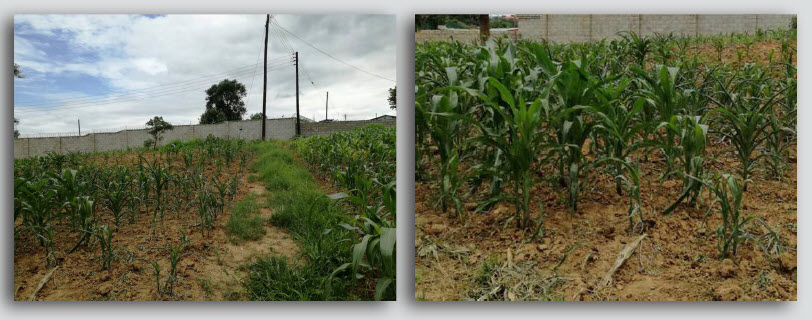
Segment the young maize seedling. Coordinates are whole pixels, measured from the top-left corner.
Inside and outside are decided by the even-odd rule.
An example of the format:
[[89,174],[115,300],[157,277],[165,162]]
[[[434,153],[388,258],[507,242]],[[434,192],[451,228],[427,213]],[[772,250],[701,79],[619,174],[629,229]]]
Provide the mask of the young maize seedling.
[[93,232],[100,245],[101,252],[102,270],[108,270],[116,257],[115,249],[113,243],[113,232],[107,225],[103,225]]

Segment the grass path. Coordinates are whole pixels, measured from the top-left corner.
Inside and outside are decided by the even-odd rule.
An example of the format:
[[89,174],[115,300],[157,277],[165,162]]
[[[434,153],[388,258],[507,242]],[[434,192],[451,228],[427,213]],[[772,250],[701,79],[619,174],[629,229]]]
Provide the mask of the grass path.
[[[236,241],[268,241],[273,248],[271,253],[252,261],[246,266],[247,276],[243,282],[246,297],[251,300],[351,300],[368,298],[369,293],[350,289],[354,287],[348,277],[331,276],[336,268],[350,259],[349,232],[338,224],[349,222],[349,218],[328,198],[313,176],[299,161],[287,147],[287,142],[273,141],[255,145],[257,159],[252,166],[251,183],[262,183],[251,187],[252,195],[236,205],[234,214],[229,224]],[[265,239],[277,239],[279,234],[289,234],[298,249],[294,256],[289,243]],[[270,221],[270,225],[263,224],[262,229],[257,227],[258,222]],[[249,240],[264,232],[260,240]]]

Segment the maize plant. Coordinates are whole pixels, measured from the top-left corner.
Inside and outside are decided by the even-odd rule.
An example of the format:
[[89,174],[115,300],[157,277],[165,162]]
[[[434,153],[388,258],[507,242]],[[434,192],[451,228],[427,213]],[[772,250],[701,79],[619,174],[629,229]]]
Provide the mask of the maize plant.
[[[680,91],[677,83],[678,67],[668,67],[660,65],[654,68],[654,72],[650,73],[638,68],[632,68],[633,72],[639,77],[640,85],[640,96],[645,99],[647,108],[644,109],[648,129],[644,137],[645,140],[651,135],[655,134],[654,129],[662,123],[670,121],[674,115],[683,114],[685,107],[685,98]],[[667,130],[657,138],[660,147],[667,160],[667,170],[670,171],[675,166],[673,161],[677,156],[677,151],[673,146],[674,136],[674,132]]]
[[787,167],[787,155],[790,144],[796,134],[797,133],[775,114],[769,116],[769,133],[766,135],[764,152],[766,157],[771,176],[778,180],[782,179],[784,172]]
[[436,117],[430,122],[432,123],[431,138],[436,143],[440,161],[440,170],[438,178],[440,182],[440,200],[442,211],[447,211],[449,202],[453,202],[457,210],[457,215],[462,216],[460,200],[458,196],[458,190],[460,181],[460,177],[458,169],[459,159],[459,133],[462,121],[452,115],[457,113],[458,97],[456,92],[450,92],[447,96],[435,95],[431,101],[431,110],[428,114],[429,117]]
[[[335,210],[344,211],[352,215],[352,220],[336,223],[336,227],[330,227],[306,235],[316,243],[314,250],[306,250],[305,254],[317,266],[330,266],[330,287],[336,275],[350,273],[351,280],[375,276],[375,300],[394,300],[396,279],[395,250],[396,239],[395,182],[395,129],[374,125],[365,127],[324,136],[317,136],[295,140],[295,149],[311,170],[328,181],[333,181],[334,186],[347,191],[325,196],[331,200],[342,200],[333,202],[325,201],[324,195],[313,197],[306,215],[300,216],[302,225],[321,225],[326,217],[323,213]],[[324,253],[330,238],[350,244],[349,255],[346,259],[337,258],[334,254]]]
[[87,196],[75,197],[71,202],[65,204],[66,212],[76,231],[80,232],[81,235],[78,242],[75,245],[69,252],[73,252],[77,249],[84,243],[91,239],[95,225],[95,203]]
[[[111,179],[103,190],[102,195],[105,200],[104,204],[111,213],[114,219],[115,227],[117,229],[119,228],[120,222],[126,212],[132,210],[126,206],[130,196],[129,185],[125,182],[121,182]],[[126,173],[122,172],[125,175],[121,178],[127,181],[129,177]]]
[[[125,153],[80,154],[54,154],[15,161],[14,200],[15,240],[22,241],[30,239],[44,248],[46,265],[51,266],[58,262],[54,254],[67,255],[73,254],[81,248],[100,249],[101,269],[109,269],[117,257],[113,243],[114,234],[124,228],[121,222],[128,216],[131,224],[137,224],[140,213],[150,212],[152,216],[152,234],[157,235],[157,220],[167,208],[174,208],[177,212],[197,210],[201,212],[203,229],[213,227],[213,222],[228,200],[234,198],[242,172],[223,167],[223,172],[214,172],[210,178],[204,174],[208,160],[196,156],[210,151],[215,160],[225,162],[228,156],[233,163],[241,153],[247,161],[249,157],[244,143],[221,139],[208,139],[183,143],[172,143],[155,151],[140,150],[128,158],[122,157]],[[217,181],[221,197],[211,195],[209,179]],[[206,188],[203,204],[198,201],[196,191]],[[110,223],[99,226],[102,221]],[[176,165],[182,162],[189,166]],[[54,243],[65,240],[69,243]],[[65,237],[72,232],[75,236]]]
[[352,261],[344,264],[333,271],[333,275],[349,269],[354,278],[360,278],[364,276],[359,272],[360,267],[380,271],[381,275],[376,281],[375,300],[380,300],[385,297],[393,299],[395,290],[395,263],[396,229],[395,225],[396,217],[395,201],[396,193],[393,182],[382,186],[383,191],[381,199],[377,205],[369,206],[364,196],[333,195],[332,199],[346,199],[361,209],[354,219],[355,225],[342,225],[345,229],[358,233],[361,241],[353,245],[352,252]]
[[188,242],[184,233],[182,233],[181,240],[177,245],[170,245],[165,249],[169,255],[168,259],[169,261],[169,273],[167,278],[164,283],[163,293],[170,295],[174,295],[175,284],[178,277],[178,265],[183,258],[190,254],[185,252]]
[[646,59],[647,55],[651,50],[652,44],[652,40],[646,37],[641,37],[633,32],[625,32],[620,34],[621,36],[627,43],[626,47],[628,47],[634,58],[634,62],[641,67],[645,67]]
[[620,81],[610,90],[604,90],[606,100],[592,107],[592,113],[596,118],[596,123],[592,130],[598,139],[595,139],[597,152],[604,158],[612,158],[620,160],[609,165],[614,165],[614,174],[616,178],[616,191],[619,196],[622,192],[623,159],[627,159],[632,153],[643,147],[642,141],[637,141],[637,136],[645,130],[644,125],[640,120],[645,100],[641,98],[635,100],[631,107],[627,107],[622,95],[630,81]]
[[97,239],[100,246],[101,254],[100,258],[102,262],[102,270],[106,270],[109,269],[113,261],[116,257],[115,250],[113,243],[113,233],[110,228],[106,225],[102,225],[96,231],[92,232],[93,236]]
[[205,229],[212,229],[215,220],[217,207],[217,197],[208,189],[204,189],[197,192],[197,199],[199,225],[201,229],[201,234],[205,235]]
[[530,226],[530,212],[531,190],[536,184],[531,170],[536,160],[536,156],[542,151],[545,136],[541,126],[542,122],[542,100],[538,99],[529,105],[520,96],[516,101],[506,87],[494,78],[489,78],[489,86],[495,89],[487,95],[483,95],[483,99],[491,107],[502,123],[499,128],[491,128],[480,123],[479,127],[484,133],[479,140],[484,144],[500,151],[504,156],[504,163],[502,169],[512,189],[512,195],[504,198],[513,203],[515,208],[515,219],[518,228],[526,228]]
[[770,123],[768,115],[780,93],[781,92],[764,92],[760,88],[751,95],[735,92],[720,80],[720,90],[719,95],[721,101],[715,100],[716,104],[721,106],[714,109],[718,120],[723,128],[722,133],[731,140],[741,164],[739,173],[744,182],[744,190],[747,190],[747,186],[752,176],[758,161],[764,154],[757,155],[756,150],[768,137],[768,128]]
[[597,104],[600,90],[608,79],[603,79],[587,76],[588,63],[581,60],[575,60],[563,64],[561,70],[550,78],[549,102],[544,104],[543,110],[547,126],[553,131],[547,144],[557,156],[557,163],[560,184],[567,187],[567,204],[573,212],[577,211],[577,207],[581,186],[581,177],[589,168],[588,158],[584,157],[583,150],[586,143],[590,137],[595,123],[593,117],[589,114],[590,106]]
[[[484,211],[501,202],[515,206],[515,220],[520,227],[527,227],[528,217],[538,213],[529,204],[535,201],[534,186],[545,182],[555,189],[563,189],[562,199],[572,212],[576,212],[584,192],[591,192],[601,185],[592,183],[602,175],[610,176],[617,194],[628,193],[630,229],[638,233],[644,226],[641,182],[649,172],[639,166],[659,164],[660,158],[648,161],[653,150],[661,154],[666,168],[654,167],[661,183],[670,177],[682,180],[681,192],[666,204],[665,212],[671,212],[684,201],[698,207],[709,169],[714,167],[718,149],[707,147],[710,141],[722,148],[732,143],[742,164],[741,175],[748,181],[762,156],[769,155],[768,163],[776,172],[787,147],[793,145],[797,98],[793,90],[796,86],[792,43],[784,42],[781,63],[770,66],[751,62],[755,55],[743,54],[741,64],[723,58],[728,43],[740,44],[755,50],[754,36],[686,38],[666,34],[644,37],[630,32],[621,34],[619,39],[569,44],[554,44],[546,42],[490,40],[481,45],[450,41],[417,44],[415,53],[416,181],[429,187],[440,199],[439,210],[455,205],[458,218],[465,220],[470,207],[460,209],[460,204],[476,200],[475,212]],[[703,43],[716,48],[709,59],[702,51]],[[776,39],[788,38],[792,33],[776,35]],[[594,171],[597,166],[603,166],[608,170]]]
[[746,225],[755,218],[741,215],[741,207],[743,188],[737,179],[731,175],[723,174],[720,178],[716,179],[711,190],[716,196],[716,201],[720,206],[720,212],[722,219],[722,225],[717,228],[717,248],[722,259],[736,254],[740,243],[753,238],[745,229]]
[[708,127],[703,117],[683,116],[672,116],[670,121],[661,125],[668,132],[677,139],[678,143],[674,149],[677,152],[676,157],[682,166],[681,171],[674,170],[673,173],[681,176],[683,181],[682,192],[678,199],[663,212],[668,214],[675,209],[682,201],[688,198],[690,203],[694,206],[703,186],[701,182],[704,176],[705,151],[708,131]]
[[43,179],[35,182],[31,181],[25,181],[20,184],[19,194],[18,198],[21,202],[20,212],[19,215],[21,219],[21,228],[14,231],[15,235],[22,233],[26,233],[36,238],[40,245],[46,250],[45,259],[48,266],[55,264],[55,259],[52,254],[54,249],[53,236],[54,228],[53,224],[57,218],[57,214],[54,210],[55,205],[54,201],[57,191],[49,186],[47,180]]
[[162,201],[162,197],[169,183],[172,179],[172,175],[170,171],[172,167],[164,167],[156,160],[151,163],[147,161],[147,170],[149,174],[150,183],[154,188],[154,207],[152,219],[152,224],[153,234],[156,232],[157,220],[159,216],[162,222],[164,215],[164,204]]

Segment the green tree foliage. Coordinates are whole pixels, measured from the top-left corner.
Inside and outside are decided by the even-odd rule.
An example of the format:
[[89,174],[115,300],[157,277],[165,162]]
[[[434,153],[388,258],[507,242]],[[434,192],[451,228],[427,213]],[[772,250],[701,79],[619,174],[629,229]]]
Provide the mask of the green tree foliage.
[[213,109],[207,109],[201,116],[200,120],[200,124],[216,124],[221,123],[227,121],[226,115],[221,110]]
[[207,96],[206,101],[206,111],[201,115],[200,124],[211,124],[229,121],[241,120],[243,115],[246,113],[245,104],[242,100],[246,95],[246,89],[244,85],[236,80],[225,79],[219,83],[211,86],[206,92]]
[[24,76],[23,76],[19,66],[18,64],[14,63],[13,65],[14,73],[14,77],[17,78],[24,78]]
[[495,17],[490,20],[490,24],[491,28],[517,28],[518,26],[518,21],[514,19],[506,19],[502,17]]
[[153,137],[152,142],[152,147],[157,148],[159,141],[163,138],[161,135],[163,132],[174,129],[173,125],[165,121],[162,117],[157,116],[147,122],[146,124],[148,127],[148,133]]
[[[22,72],[21,72],[19,67],[20,66],[15,63],[13,64],[14,74],[14,78],[23,78]],[[16,127],[19,123],[19,119],[15,117],[13,121],[14,125],[15,125],[14,134],[14,138],[18,138],[20,134]]]
[[394,87],[389,89],[388,104],[389,102],[390,109],[396,109],[396,87]]
[[262,113],[258,113],[260,112],[256,113],[255,113],[250,116],[250,120],[258,120],[262,119]]
[[415,15],[415,24],[416,30],[435,29],[440,25],[445,25],[450,24],[458,27],[466,25],[479,26],[479,15],[471,14],[465,15]]

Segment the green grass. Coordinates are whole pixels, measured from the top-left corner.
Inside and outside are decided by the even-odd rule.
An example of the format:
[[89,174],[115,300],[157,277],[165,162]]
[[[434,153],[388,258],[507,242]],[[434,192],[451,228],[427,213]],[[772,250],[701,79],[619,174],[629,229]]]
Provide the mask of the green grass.
[[248,240],[256,240],[261,238],[267,233],[263,226],[264,220],[259,214],[260,205],[257,201],[255,195],[249,194],[246,198],[234,205],[232,209],[230,218],[226,225],[228,233],[231,235],[231,241],[238,244]]
[[[292,263],[280,257],[261,258],[248,265],[249,275],[245,282],[246,291],[251,300],[343,300],[362,299],[350,290],[353,281],[347,277],[331,277],[331,273],[342,264],[350,261],[350,233],[342,228],[335,228],[339,223],[347,222],[349,218],[327,198],[308,170],[298,163],[285,142],[274,141],[252,145],[258,157],[252,168],[258,179],[266,185],[274,214],[271,219],[271,223],[288,231],[297,243],[301,245],[302,263]],[[368,294],[361,294],[365,300]]]

